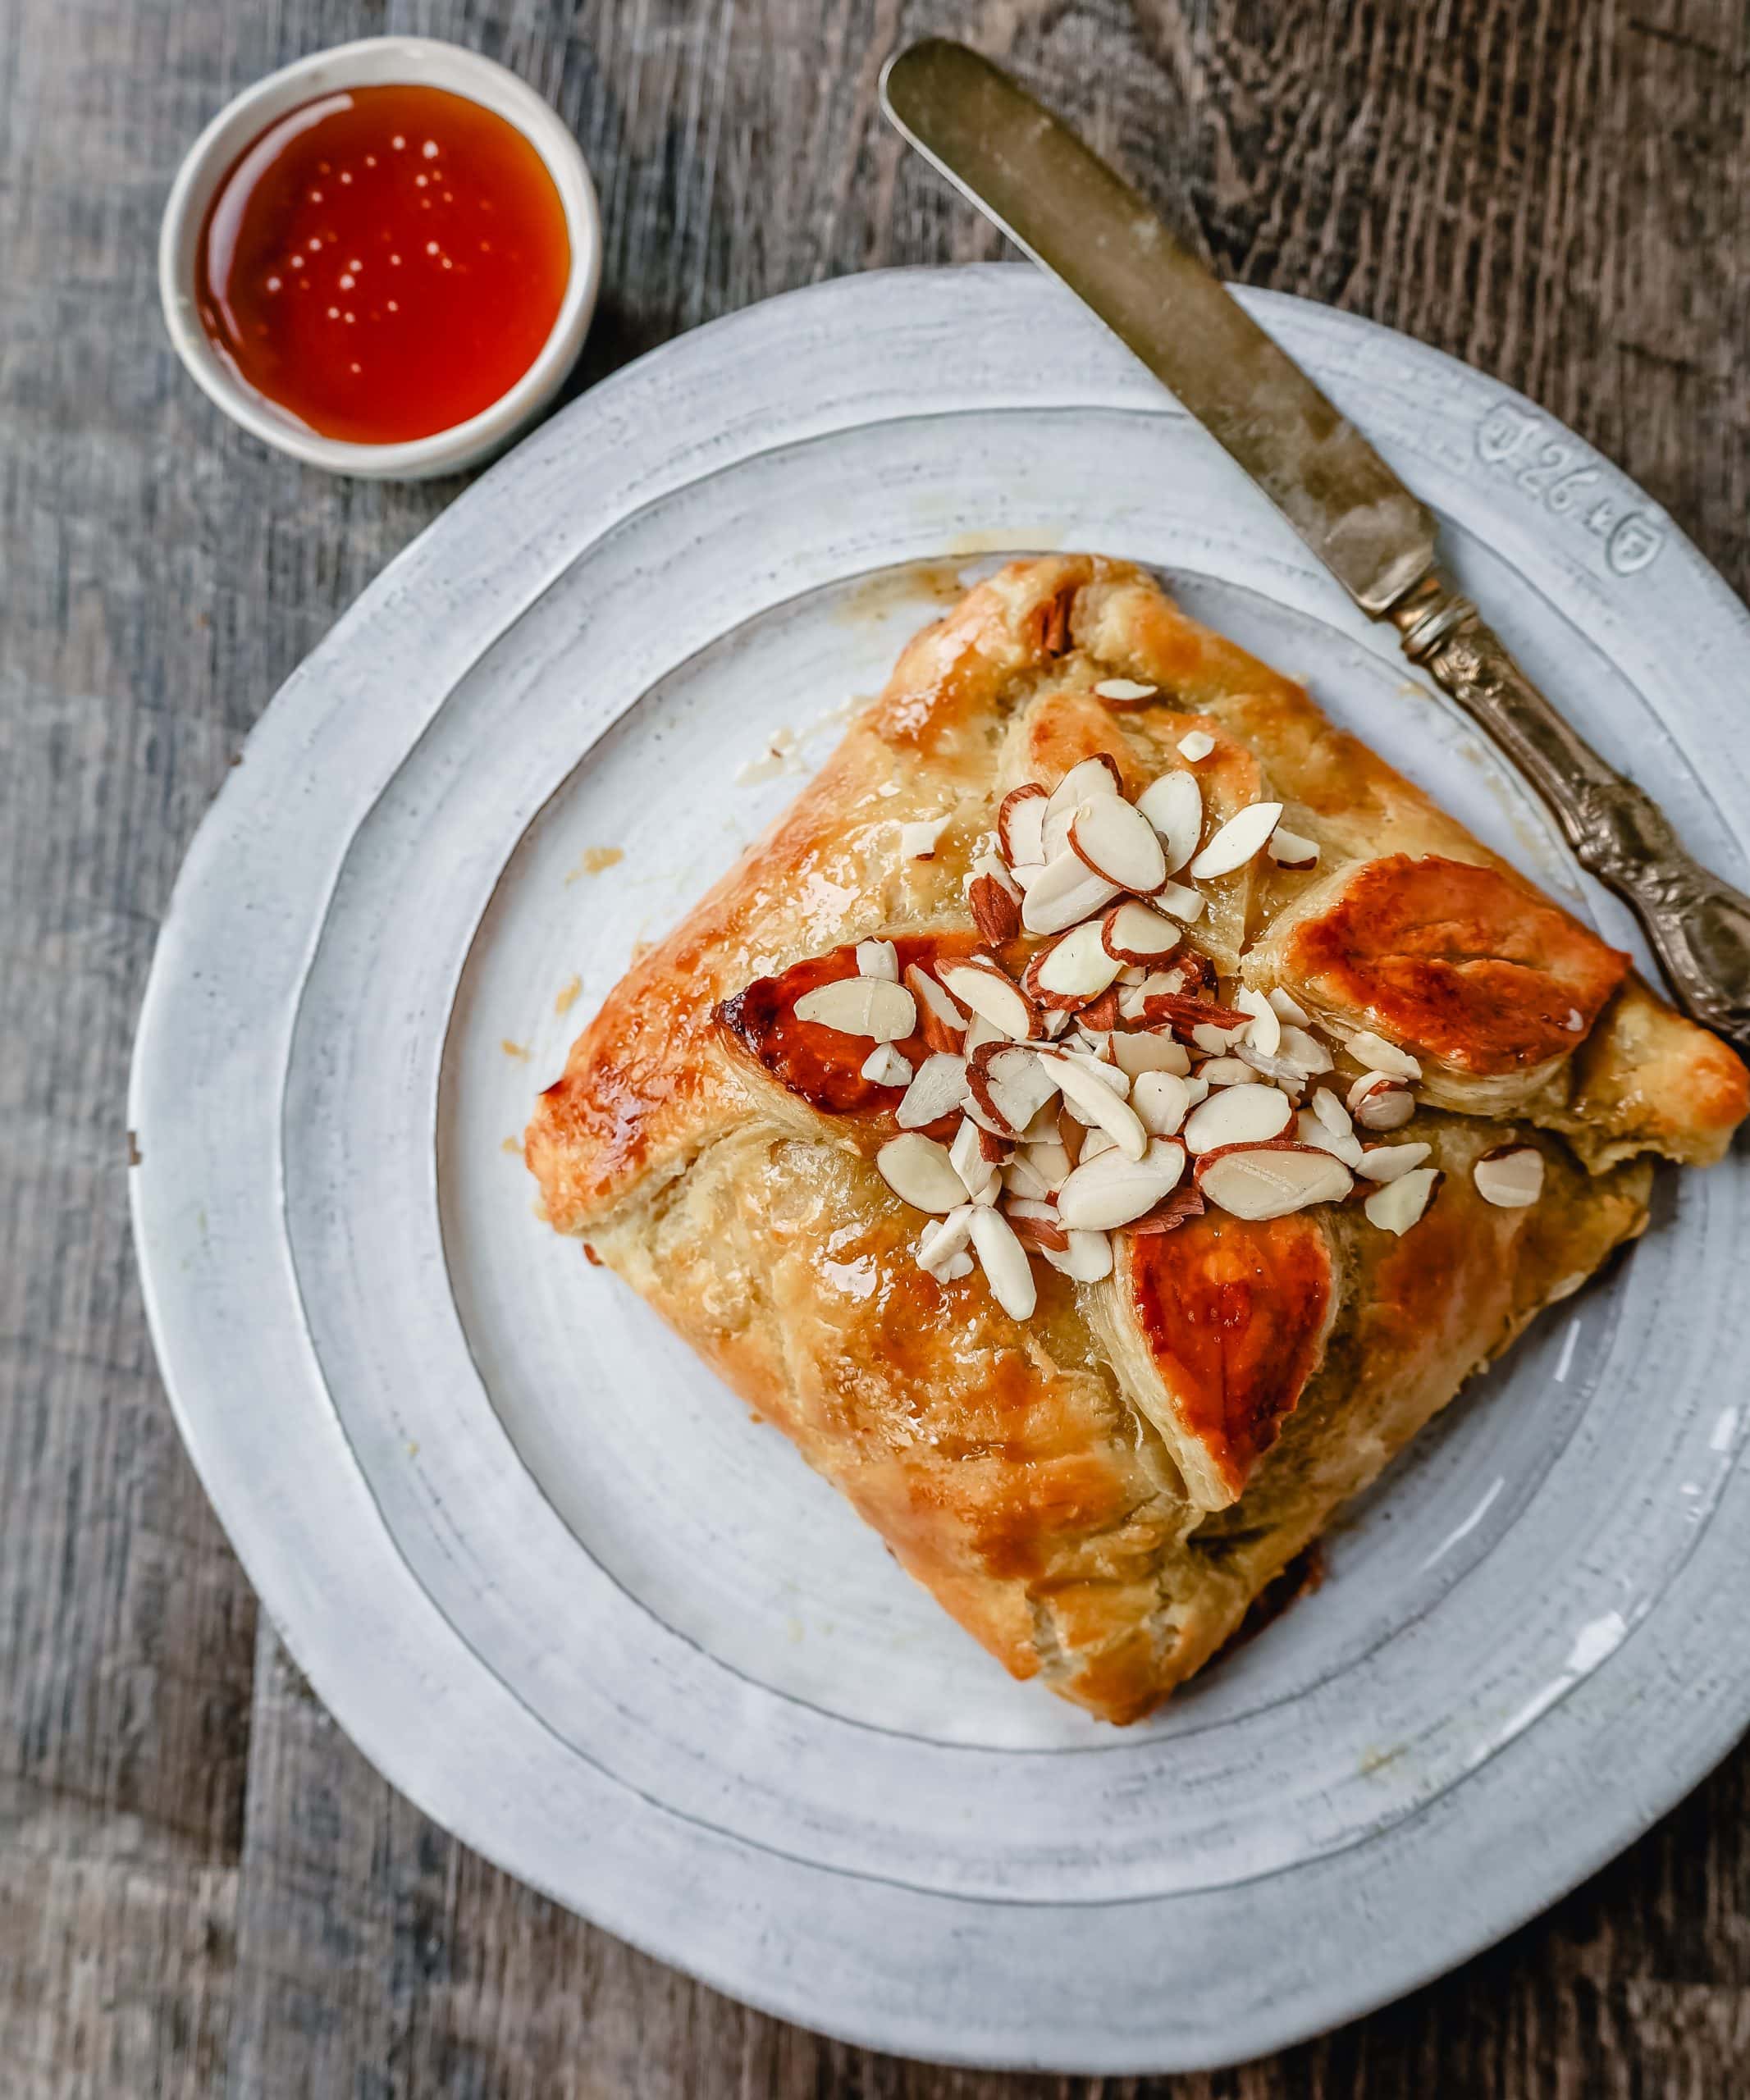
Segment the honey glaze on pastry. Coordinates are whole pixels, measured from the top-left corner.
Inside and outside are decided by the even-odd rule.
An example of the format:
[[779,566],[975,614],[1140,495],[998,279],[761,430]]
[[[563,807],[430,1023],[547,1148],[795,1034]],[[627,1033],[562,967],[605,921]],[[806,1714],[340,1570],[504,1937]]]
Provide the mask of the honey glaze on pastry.
[[912,1573],[1008,1668],[1117,1723],[1143,1716],[1228,1640],[1252,1603],[1468,1376],[1646,1225],[1652,1154],[1697,1165],[1718,1158],[1750,1103],[1746,1071],[1725,1047],[1675,1016],[1603,944],[1316,708],[1302,689],[1186,617],[1141,571],[1076,555],[1010,564],[908,645],[886,689],[782,821],[615,990],[536,1107],[526,1151],[555,1226],[582,1237],[846,1496]]
[[[828,985],[855,981],[860,975],[857,944],[848,944],[793,965],[777,976],[757,979],[721,1004],[720,1025],[775,1081],[820,1113],[884,1122],[890,1129],[901,1095],[895,1092],[934,1052],[960,1048],[941,1033],[941,1021],[912,990],[912,1018],[904,1034],[891,1040],[893,1052],[906,1065],[902,1077],[882,1081],[866,1075],[870,1046],[847,1031],[797,1016],[797,1004]],[[976,934],[904,935],[882,945],[893,952],[898,986],[923,971],[936,980],[941,962],[962,961],[980,949]]]
[[1590,1029],[1628,972],[1629,956],[1611,948],[1523,881],[1496,867],[1440,856],[1396,854],[1352,865],[1315,886],[1278,917],[1251,970],[1254,977],[1273,966],[1281,983],[1329,1021],[1378,1028],[1427,1066],[1429,1098],[1499,1109],[1529,1099]]
[[1213,1211],[1188,1221],[1177,1236],[1119,1234],[1121,1256],[1114,1320],[1131,1324],[1148,1367],[1136,1366],[1133,1385],[1148,1406],[1150,1372],[1159,1381],[1160,1404],[1148,1407],[1186,1477],[1205,1502],[1218,1506],[1240,1495],[1254,1468],[1274,1444],[1322,1358],[1339,1286],[1325,1231],[1314,1214],[1299,1213],[1250,1221]]

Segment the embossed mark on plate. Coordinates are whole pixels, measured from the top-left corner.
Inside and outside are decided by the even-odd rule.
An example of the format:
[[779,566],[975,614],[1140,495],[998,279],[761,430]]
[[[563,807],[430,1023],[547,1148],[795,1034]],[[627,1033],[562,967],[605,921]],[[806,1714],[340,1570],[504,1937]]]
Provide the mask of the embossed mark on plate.
[[1646,510],[1625,508],[1615,490],[1616,478],[1604,462],[1566,433],[1551,435],[1555,427],[1507,401],[1493,405],[1476,425],[1475,445],[1479,459],[1506,474],[1556,516],[1574,518],[1600,542],[1605,562],[1614,573],[1628,577],[1649,568],[1663,549],[1666,536],[1663,525]]

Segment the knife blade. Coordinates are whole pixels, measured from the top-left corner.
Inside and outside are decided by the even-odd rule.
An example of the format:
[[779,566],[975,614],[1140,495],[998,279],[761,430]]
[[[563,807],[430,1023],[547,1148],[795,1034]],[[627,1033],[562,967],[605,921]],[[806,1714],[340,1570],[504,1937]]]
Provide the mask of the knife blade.
[[1154,210],[1135,190],[999,68],[962,44],[935,38],[909,46],[889,63],[881,87],[884,109],[902,134],[1036,262],[1072,290],[1226,448],[1365,610],[1378,614],[1401,596],[1434,564],[1435,523],[1360,433],[1170,231]]
[[1436,522],[1359,432],[1175,235],[1140,194],[997,65],[951,39],[925,39],[889,59],[880,85],[884,111],[902,135],[1030,258],[1077,295],[1234,458],[1365,612],[1396,625],[1402,646],[1504,749],[1551,807],[1581,864],[1621,896],[1638,915],[1683,1010],[1750,1053],[1750,900],[1693,860],[1652,799],[1610,766],[1557,713],[1469,602],[1451,589],[1437,569]]

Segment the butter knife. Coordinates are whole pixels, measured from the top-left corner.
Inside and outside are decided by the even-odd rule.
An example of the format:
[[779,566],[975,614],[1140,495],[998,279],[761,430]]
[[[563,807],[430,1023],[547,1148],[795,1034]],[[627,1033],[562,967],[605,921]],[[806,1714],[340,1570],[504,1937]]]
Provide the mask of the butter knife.
[[1403,647],[1508,755],[1550,806],[1580,864],[1624,899],[1643,926],[1681,1008],[1750,1056],[1750,900],[1694,861],[1652,798],[1611,767],[1556,712],[1469,601],[1451,589],[1437,567],[1436,521],[1364,439],[1127,183],[994,63],[950,39],[930,39],[907,46],[887,63],[881,82],[882,106],[898,130],[1029,255],[1074,292],[1236,460],[1367,614],[1394,624]]

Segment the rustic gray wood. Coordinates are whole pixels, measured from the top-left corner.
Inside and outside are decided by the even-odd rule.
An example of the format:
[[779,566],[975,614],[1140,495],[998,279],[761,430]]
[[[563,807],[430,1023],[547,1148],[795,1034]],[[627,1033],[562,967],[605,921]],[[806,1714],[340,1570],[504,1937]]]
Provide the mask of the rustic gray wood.
[[339,611],[455,491],[333,482],[273,457],[222,422],[180,375],[158,323],[153,281],[155,218],[181,147],[235,87],[305,50],[390,27],[457,36],[515,66],[574,123],[601,182],[608,241],[603,308],[576,385],[712,315],[800,282],[895,261],[954,261],[996,253],[994,236],[880,129],[873,103],[880,61],[905,35],[946,27],[1008,57],[1181,220],[1224,271],[1361,310],[1480,364],[1548,404],[1664,501],[1741,592],[1750,584],[1750,21],[1741,0],[1359,0],[1268,7],[1230,0],[445,0],[386,7],[354,0],[11,0],[0,10],[0,2089],[24,2096],[589,2096],[857,2095],[912,2100],[1144,2094],[1273,2100],[1427,2095],[1738,2100],[1750,2084],[1750,1758],[1741,1751],[1649,1838],[1548,1915],[1453,1976],[1332,2037],[1238,2071],[1167,2082],[1010,2079],[878,2059],[747,2011],[623,1947],[504,1878],[417,1815],[350,1747],[276,1645],[184,1458],[153,1368],[126,1237],[126,1058],[152,941],[182,850],[253,719]]

